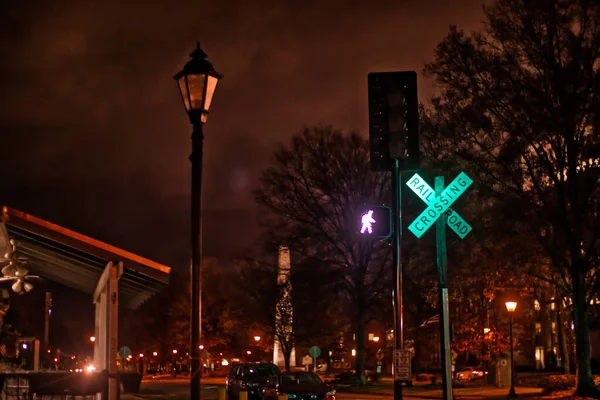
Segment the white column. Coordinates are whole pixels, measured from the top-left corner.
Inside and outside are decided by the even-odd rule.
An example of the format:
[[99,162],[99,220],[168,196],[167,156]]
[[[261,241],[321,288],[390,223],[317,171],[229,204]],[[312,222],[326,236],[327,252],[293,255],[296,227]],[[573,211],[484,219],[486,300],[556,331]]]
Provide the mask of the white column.
[[[123,262],[116,264],[109,262],[100,278],[94,294],[94,302],[96,306],[95,316],[94,364],[98,372],[105,370],[111,375],[118,373],[116,359],[118,348],[118,282],[123,272]],[[108,400],[117,400],[119,397],[119,387],[117,377],[109,377],[108,388]]]
[[[291,262],[290,251],[287,246],[279,246],[278,265],[278,285],[287,285],[287,291],[279,301],[289,301],[283,298],[289,296],[291,299]],[[282,366],[286,363],[280,345],[279,340],[275,337],[273,357],[273,362],[275,365]],[[290,359],[290,367],[296,367],[296,359],[295,348],[292,348]],[[288,330],[292,333],[293,326],[290,320]],[[276,317],[279,321],[281,318],[276,310]]]

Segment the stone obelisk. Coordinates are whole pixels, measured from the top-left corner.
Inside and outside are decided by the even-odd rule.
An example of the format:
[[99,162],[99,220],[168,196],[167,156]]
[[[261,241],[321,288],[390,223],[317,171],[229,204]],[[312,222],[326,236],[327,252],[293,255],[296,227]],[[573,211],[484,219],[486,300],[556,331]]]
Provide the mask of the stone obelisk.
[[[288,324],[284,327],[285,331],[293,332],[292,315],[286,315],[288,321],[282,321],[281,313],[277,311],[283,308],[287,308],[289,304],[285,305],[284,302],[291,302],[291,264],[290,251],[288,247],[283,245],[279,247],[278,264],[278,285],[284,288],[283,292],[278,301],[276,312],[276,324],[281,327],[282,324]],[[285,364],[285,359],[277,335],[275,335],[273,359],[273,363],[282,368]],[[295,347],[293,347],[291,351],[290,360],[290,367],[296,367],[296,360]]]

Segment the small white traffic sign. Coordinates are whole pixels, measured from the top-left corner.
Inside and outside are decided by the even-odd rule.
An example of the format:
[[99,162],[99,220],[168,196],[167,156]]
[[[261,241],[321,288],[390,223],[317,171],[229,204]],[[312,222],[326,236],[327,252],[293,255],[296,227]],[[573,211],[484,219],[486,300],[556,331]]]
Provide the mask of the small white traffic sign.
[[412,379],[411,368],[411,350],[394,350],[394,374],[395,380],[405,381],[409,381]]

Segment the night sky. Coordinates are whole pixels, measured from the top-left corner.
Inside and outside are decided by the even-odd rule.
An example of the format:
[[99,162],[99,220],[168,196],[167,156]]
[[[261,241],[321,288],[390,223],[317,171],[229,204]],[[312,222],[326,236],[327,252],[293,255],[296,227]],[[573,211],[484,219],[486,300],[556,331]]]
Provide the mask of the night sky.
[[[22,1],[3,1],[0,10],[0,44],[3,61],[0,65],[0,131],[2,135],[0,170],[0,202],[184,271],[189,258],[190,126],[172,75],[181,69],[199,39],[215,68],[225,76],[217,88],[205,132],[204,229],[206,255],[227,258],[240,254],[257,240],[256,208],[250,192],[276,143],[284,142],[304,125],[325,124],[367,132],[367,73],[377,70],[421,70],[425,62],[433,58],[433,50],[452,22],[467,30],[479,27],[483,18],[481,0],[347,1],[153,1]],[[433,91],[431,82],[420,80],[420,101],[424,101]]]

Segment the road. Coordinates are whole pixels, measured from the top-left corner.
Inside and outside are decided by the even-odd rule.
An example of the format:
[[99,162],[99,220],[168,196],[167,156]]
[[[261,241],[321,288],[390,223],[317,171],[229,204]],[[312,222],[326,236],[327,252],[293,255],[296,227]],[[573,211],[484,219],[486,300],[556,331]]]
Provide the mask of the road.
[[[168,379],[162,379],[144,380],[140,392],[145,397],[160,399],[161,395],[167,395],[175,400],[178,398],[189,398],[189,380],[185,379]],[[482,387],[473,387],[469,388],[454,388],[455,395],[464,398],[476,400],[487,399],[485,400],[501,399],[505,399],[508,391],[508,388]],[[441,399],[442,395],[441,388],[432,390],[432,387],[416,386],[411,388],[405,388],[403,397],[412,399]],[[344,393],[338,391],[336,397],[340,400],[390,400],[392,397],[390,392],[379,394]],[[224,378],[203,378],[203,399],[208,400],[217,399],[217,388],[224,385]],[[516,390],[520,398],[534,399],[540,395],[542,389],[536,388],[517,387]]]
[[[163,379],[155,380],[144,380],[140,392],[145,395],[151,398],[155,395],[165,394],[171,395],[174,397],[184,397],[189,396],[189,380],[177,379],[173,380]],[[385,395],[369,395],[345,393],[338,393],[336,397],[341,400],[388,400],[392,397]],[[203,399],[217,399],[217,387],[224,384],[222,379],[216,384],[211,384],[209,379],[203,380],[208,382],[203,382],[203,391],[202,395]]]

